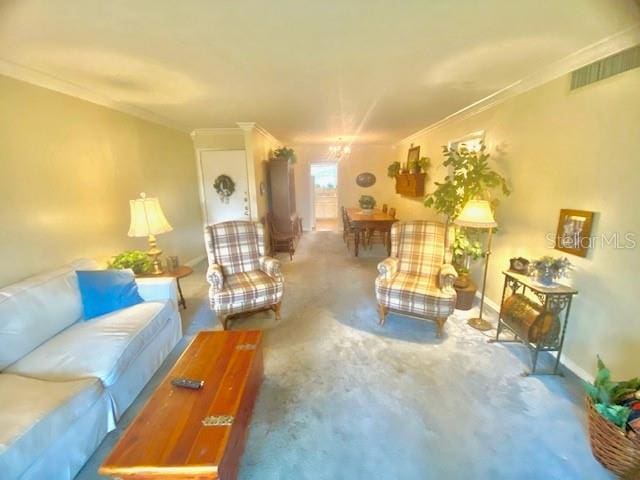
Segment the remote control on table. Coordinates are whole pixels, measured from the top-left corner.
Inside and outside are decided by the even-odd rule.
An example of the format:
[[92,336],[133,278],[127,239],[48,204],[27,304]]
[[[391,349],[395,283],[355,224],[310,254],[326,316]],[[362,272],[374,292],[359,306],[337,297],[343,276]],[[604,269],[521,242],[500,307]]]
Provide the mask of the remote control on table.
[[179,377],[172,380],[171,382],[174,386],[193,389],[201,389],[204,384],[204,380],[198,380],[186,378]]

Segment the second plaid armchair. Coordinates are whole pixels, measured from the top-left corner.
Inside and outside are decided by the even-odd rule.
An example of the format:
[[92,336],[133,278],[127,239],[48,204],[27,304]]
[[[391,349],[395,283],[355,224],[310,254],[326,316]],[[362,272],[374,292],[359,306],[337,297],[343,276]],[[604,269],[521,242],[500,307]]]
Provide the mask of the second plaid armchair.
[[209,295],[211,308],[216,314],[218,319],[225,330],[230,316],[237,313],[261,310],[269,308],[274,311],[276,319],[280,319],[280,309],[284,288],[284,280],[280,270],[280,261],[265,255],[264,227],[260,224],[246,221],[229,221],[205,227],[205,238],[209,267],[207,273],[207,280],[210,284]]
[[437,336],[442,337],[445,321],[455,310],[456,294],[453,283],[458,275],[452,265],[445,262],[450,250],[449,242],[451,235],[446,235],[446,225],[438,223],[424,221],[397,222],[391,228],[391,256],[378,264],[379,274],[375,283],[376,297],[379,305],[380,323],[384,324],[387,312],[392,311],[435,321],[437,325]]

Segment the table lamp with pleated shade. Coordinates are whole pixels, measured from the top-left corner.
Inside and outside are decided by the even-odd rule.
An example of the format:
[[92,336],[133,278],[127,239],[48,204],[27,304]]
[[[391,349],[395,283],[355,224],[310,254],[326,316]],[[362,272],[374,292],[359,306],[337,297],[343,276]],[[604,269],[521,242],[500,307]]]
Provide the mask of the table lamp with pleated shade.
[[128,236],[133,237],[148,237],[149,245],[149,249],[147,253],[152,259],[153,265],[153,274],[161,274],[162,270],[159,258],[163,251],[158,248],[155,235],[172,231],[172,228],[165,216],[160,205],[158,198],[154,197],[146,197],[146,193],[141,193],[139,198],[134,200],[130,200],[130,211],[131,221]]

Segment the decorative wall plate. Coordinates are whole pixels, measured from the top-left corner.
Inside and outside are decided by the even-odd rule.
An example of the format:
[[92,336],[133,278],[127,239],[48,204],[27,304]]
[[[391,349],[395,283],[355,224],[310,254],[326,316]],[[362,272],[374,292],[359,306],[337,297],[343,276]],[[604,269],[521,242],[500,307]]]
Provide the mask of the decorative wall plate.
[[374,174],[369,172],[365,172],[360,174],[356,177],[356,184],[361,187],[369,187],[375,184],[376,180],[376,178]]

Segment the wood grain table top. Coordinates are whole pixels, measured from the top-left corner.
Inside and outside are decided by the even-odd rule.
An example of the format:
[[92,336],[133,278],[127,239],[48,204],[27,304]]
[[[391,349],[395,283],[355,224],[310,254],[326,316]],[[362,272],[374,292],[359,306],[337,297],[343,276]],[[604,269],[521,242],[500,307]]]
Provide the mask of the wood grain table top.
[[[218,470],[225,454],[232,426],[218,425],[205,425],[207,418],[237,415],[242,403],[245,387],[259,376],[261,382],[262,368],[261,331],[243,331],[239,332],[200,332],[190,344],[123,435],[99,470],[101,474],[121,478],[218,478]],[[204,380],[204,385],[199,391],[173,386],[170,381],[176,377],[183,377]],[[259,363],[257,369],[253,363]]]
[[361,208],[353,207],[351,208],[347,208],[347,214],[349,218],[352,222],[394,222],[397,220],[387,213],[385,213],[378,209],[374,209],[372,213],[364,213]]

